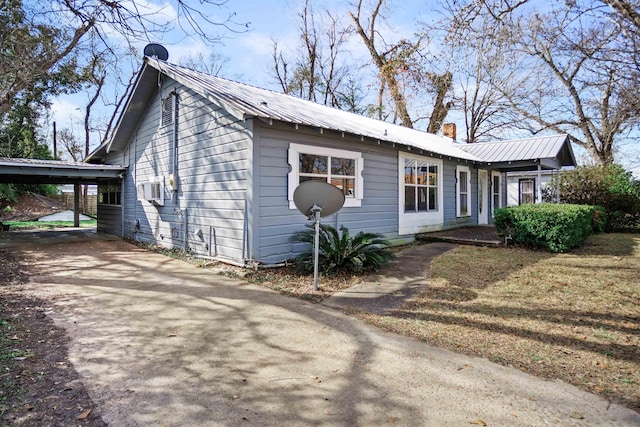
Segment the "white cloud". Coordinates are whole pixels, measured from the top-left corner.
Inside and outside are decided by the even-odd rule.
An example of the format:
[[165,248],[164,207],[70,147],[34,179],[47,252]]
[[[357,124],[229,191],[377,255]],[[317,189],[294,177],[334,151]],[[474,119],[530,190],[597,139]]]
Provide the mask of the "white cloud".
[[56,121],[58,129],[67,128],[71,128],[79,126],[84,119],[84,106],[86,102],[83,98],[77,95],[62,95],[52,100],[50,111],[51,113],[51,120]]

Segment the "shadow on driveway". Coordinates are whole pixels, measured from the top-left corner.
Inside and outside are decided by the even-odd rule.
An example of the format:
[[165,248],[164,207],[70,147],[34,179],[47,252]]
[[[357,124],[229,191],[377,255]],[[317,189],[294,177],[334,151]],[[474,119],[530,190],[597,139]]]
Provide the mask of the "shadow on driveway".
[[[280,295],[260,287],[213,274],[207,270],[126,244],[118,239],[101,235],[47,244],[5,246],[5,235],[0,236],[0,248],[11,248],[26,257],[31,277],[28,291],[50,302],[49,315],[69,332],[71,340],[70,358],[107,423],[120,426],[159,425],[321,425],[343,426],[364,425],[464,425],[481,420],[492,426],[558,424],[563,425],[638,425],[640,418],[636,413],[603,400],[562,383],[542,381],[518,371],[432,347],[416,341],[377,330],[335,310]],[[578,412],[585,419],[570,418]]]

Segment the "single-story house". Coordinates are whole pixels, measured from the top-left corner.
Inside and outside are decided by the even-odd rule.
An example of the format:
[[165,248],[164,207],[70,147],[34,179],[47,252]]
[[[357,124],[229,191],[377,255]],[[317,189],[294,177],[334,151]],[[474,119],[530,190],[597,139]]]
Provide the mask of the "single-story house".
[[575,159],[566,134],[495,143],[461,144],[446,137],[419,131],[339,110],[290,96],[194,71],[154,57],[146,57],[111,140],[96,149],[86,161],[127,167],[124,180],[104,183],[99,188],[98,229],[135,240],[190,250],[197,254],[242,265],[278,263],[299,253],[304,246],[290,242],[290,236],[310,222],[294,206],[293,192],[305,180],[323,180],[341,189],[347,201],[338,213],[323,219],[323,223],[347,227],[353,232],[363,231],[380,233],[395,243],[409,242],[419,233],[492,222],[493,209],[506,205],[505,172],[536,169],[545,170],[575,165]]

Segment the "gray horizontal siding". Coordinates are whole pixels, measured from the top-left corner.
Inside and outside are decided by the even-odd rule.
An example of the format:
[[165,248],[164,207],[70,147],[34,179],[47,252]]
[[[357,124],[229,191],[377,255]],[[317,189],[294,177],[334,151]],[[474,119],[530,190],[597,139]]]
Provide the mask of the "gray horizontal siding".
[[256,220],[256,259],[268,263],[277,262],[294,257],[304,246],[290,242],[290,236],[297,231],[304,230],[304,226],[311,223],[299,211],[289,208],[288,196],[288,150],[290,142],[361,152],[363,156],[364,197],[361,207],[349,207],[341,209],[338,214],[323,219],[323,223],[348,227],[353,234],[360,231],[380,233],[390,238],[397,238],[398,216],[397,152],[393,149],[371,144],[363,144],[355,140],[329,134],[321,135],[302,130],[296,131],[289,127],[276,125],[270,126],[261,124],[256,133],[259,133],[257,153],[259,175],[257,179],[257,200],[259,216]]
[[[241,262],[246,244],[245,222],[245,210],[247,186],[247,162],[251,133],[251,122],[239,122],[226,112],[214,106],[201,96],[169,79],[154,97],[129,146],[127,161],[130,166],[130,176],[125,180],[124,211],[125,234],[138,240],[170,247],[187,248],[202,255],[215,255]],[[172,172],[173,142],[173,126],[160,126],[161,99],[174,90],[178,93],[178,155],[177,174],[179,178],[179,191],[174,195],[168,187],[169,176]],[[153,176],[163,176],[165,180],[165,206],[157,206],[149,202],[137,200],[136,184]],[[134,227],[137,221],[140,225],[138,230]]]
[[120,206],[97,204],[97,231],[106,233],[118,236],[122,236],[122,210]]
[[444,171],[443,176],[443,193],[444,215],[444,221],[443,228],[453,228],[468,225],[477,224],[477,208],[478,204],[477,191],[477,171],[471,163],[461,164],[469,167],[471,178],[471,202],[470,206],[471,216],[457,218],[456,213],[457,202],[456,187],[457,178],[456,175],[457,167],[460,163],[446,159],[445,158],[443,166]]

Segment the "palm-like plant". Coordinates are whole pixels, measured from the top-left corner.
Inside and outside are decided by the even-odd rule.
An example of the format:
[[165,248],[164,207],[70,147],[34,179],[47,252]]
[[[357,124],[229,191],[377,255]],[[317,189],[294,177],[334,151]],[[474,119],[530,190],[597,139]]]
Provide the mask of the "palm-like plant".
[[[387,247],[391,244],[378,233],[368,233],[360,232],[354,236],[350,236],[348,228],[340,226],[340,231],[329,225],[321,224],[319,236],[319,270],[325,273],[334,273],[341,270],[357,273],[368,267],[377,269],[395,257],[395,256]],[[307,225],[308,230],[301,231],[292,236],[291,241],[310,244],[310,249],[302,253],[296,257],[297,270],[301,272],[313,272],[313,245],[315,232],[312,225]]]

